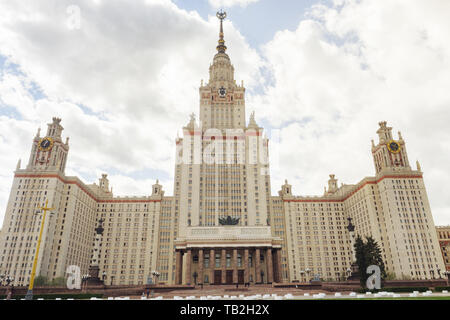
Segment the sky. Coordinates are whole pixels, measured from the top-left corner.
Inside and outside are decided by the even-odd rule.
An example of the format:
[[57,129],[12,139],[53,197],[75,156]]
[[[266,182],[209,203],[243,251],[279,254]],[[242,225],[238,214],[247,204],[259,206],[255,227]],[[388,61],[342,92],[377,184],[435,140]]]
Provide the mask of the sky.
[[40,126],[44,133],[53,116],[62,117],[63,137],[71,137],[66,174],[79,177],[86,183],[95,183],[102,173],[107,173],[115,196],[147,196],[157,178],[168,195],[172,195],[175,163],[175,138],[189,121],[189,114],[199,112],[198,89],[203,78],[207,82],[209,66],[215,53],[219,25],[215,14],[218,9],[226,9],[228,16],[224,23],[225,40],[238,84],[243,80],[246,88],[247,117],[255,110],[257,123],[265,128],[269,136],[280,136],[276,150],[271,150],[271,174],[272,194],[276,194],[285,179],[291,184],[295,195],[321,195],[331,173],[335,174],[340,183],[355,184],[365,177],[375,175],[371,151],[371,139],[378,143],[377,130],[379,121],[387,121],[397,139],[400,130],[405,141],[411,167],[420,161],[435,223],[441,225],[450,225],[450,200],[447,187],[450,180],[450,44],[448,40],[450,0],[396,0],[384,1],[362,0],[133,0],[70,0],[0,1],[0,224],[3,219],[17,161],[21,159],[23,169],[27,164],[33,138]]

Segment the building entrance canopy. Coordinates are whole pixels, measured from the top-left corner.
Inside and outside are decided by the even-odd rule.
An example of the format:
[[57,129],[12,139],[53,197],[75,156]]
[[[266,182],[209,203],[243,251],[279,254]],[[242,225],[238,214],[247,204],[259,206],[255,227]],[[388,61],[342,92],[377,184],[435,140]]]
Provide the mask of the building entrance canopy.
[[270,227],[219,226],[221,227],[190,227],[185,230],[185,236],[177,239],[175,243],[176,249],[176,284],[201,284],[206,283],[213,284],[266,283],[279,282],[281,278],[281,239],[271,235]]

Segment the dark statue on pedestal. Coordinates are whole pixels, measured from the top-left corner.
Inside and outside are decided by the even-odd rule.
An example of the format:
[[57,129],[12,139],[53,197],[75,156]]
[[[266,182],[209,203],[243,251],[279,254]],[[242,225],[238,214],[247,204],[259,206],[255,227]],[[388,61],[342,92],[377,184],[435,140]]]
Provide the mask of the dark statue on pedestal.
[[234,217],[229,216],[225,217],[219,218],[219,225],[238,225],[240,218],[238,217]]

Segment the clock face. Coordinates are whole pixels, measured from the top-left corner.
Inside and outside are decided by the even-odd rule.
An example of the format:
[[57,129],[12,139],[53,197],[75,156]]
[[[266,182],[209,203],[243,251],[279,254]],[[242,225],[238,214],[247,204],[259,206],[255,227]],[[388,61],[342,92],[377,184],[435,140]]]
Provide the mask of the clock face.
[[219,94],[222,98],[223,97],[226,95],[226,89],[223,87],[222,86],[219,90]]
[[51,138],[47,137],[40,139],[38,146],[41,151],[47,151],[51,149],[53,145],[53,140]]
[[396,141],[392,140],[387,144],[387,146],[390,152],[395,153],[401,152],[400,151],[400,146]]

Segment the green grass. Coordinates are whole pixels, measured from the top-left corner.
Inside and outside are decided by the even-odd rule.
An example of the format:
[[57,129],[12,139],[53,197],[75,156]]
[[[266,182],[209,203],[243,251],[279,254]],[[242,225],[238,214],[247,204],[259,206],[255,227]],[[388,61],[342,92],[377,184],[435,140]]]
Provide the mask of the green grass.
[[[33,295],[33,299],[35,300],[39,298],[42,298],[46,300],[53,300],[57,298],[66,299],[70,298],[77,299],[90,299],[91,297],[102,298],[104,294],[86,294],[82,293],[84,294],[37,294]],[[25,295],[13,295],[12,298],[17,300],[20,299],[25,298]],[[0,295],[0,299],[5,299],[6,295]]]
[[434,296],[432,297],[404,297],[394,298],[390,297],[370,298],[341,298],[330,298],[310,299],[294,299],[297,300],[353,300],[351,301],[358,300],[450,300],[450,296]]

